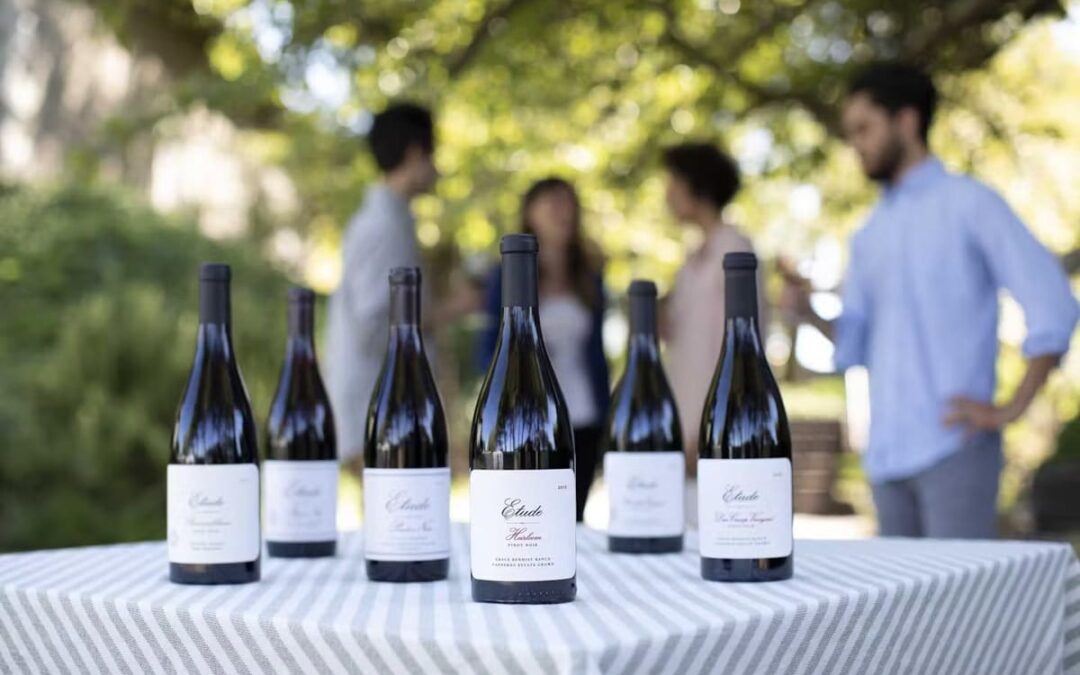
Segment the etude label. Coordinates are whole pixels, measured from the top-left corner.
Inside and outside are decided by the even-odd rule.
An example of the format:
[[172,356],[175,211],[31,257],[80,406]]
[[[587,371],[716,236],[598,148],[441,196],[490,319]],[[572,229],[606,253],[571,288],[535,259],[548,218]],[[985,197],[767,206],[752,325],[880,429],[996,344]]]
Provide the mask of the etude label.
[[574,472],[569,469],[552,470],[472,470],[470,477],[470,495],[471,531],[470,550],[472,575],[478,579],[492,581],[538,581],[568,579],[576,574],[576,521]]
[[169,465],[167,471],[167,520],[168,554],[170,562],[188,564],[213,564],[247,562],[258,559],[260,552],[259,497],[259,468],[253,464],[229,464],[225,465]]
[[336,520],[339,467],[337,460],[300,461],[266,460],[262,466],[264,476],[265,534],[267,540],[277,542],[320,542],[337,540]]
[[608,490],[610,505],[609,535],[623,537],[670,537],[682,535],[684,527],[685,460],[682,452],[607,452],[604,456],[604,477]]
[[701,459],[698,464],[698,486],[700,550],[703,557],[736,559],[785,557],[792,553],[792,484],[791,461],[785,458],[763,459]]
[[363,474],[365,558],[373,560],[401,561],[442,560],[450,557],[449,523],[450,468],[443,467],[411,469],[365,469]]

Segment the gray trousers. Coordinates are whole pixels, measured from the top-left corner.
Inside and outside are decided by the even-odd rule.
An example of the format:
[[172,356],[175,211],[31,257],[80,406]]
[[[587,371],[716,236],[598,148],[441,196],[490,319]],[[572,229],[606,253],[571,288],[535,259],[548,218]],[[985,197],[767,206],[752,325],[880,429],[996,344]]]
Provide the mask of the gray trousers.
[[997,514],[996,504],[1003,459],[1000,433],[973,436],[962,448],[931,467],[909,478],[872,484],[872,491],[878,517],[880,536],[949,538],[994,538],[996,534]]

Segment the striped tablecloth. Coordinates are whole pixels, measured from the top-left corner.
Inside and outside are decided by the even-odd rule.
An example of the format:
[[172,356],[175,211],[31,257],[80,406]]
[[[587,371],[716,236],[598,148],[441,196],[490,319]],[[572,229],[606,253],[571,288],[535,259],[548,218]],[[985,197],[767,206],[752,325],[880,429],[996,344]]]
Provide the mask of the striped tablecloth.
[[360,533],[345,534],[338,558],[309,561],[265,559],[262,583],[229,587],[178,586],[169,583],[163,542],[0,555],[0,670],[4,673],[498,673],[700,673],[1051,673],[1080,671],[1080,567],[1066,544],[904,540],[798,541],[794,579],[772,584],[719,584],[700,580],[693,536],[684,555],[641,556],[607,554],[603,532],[579,531],[579,597],[575,603],[557,606],[498,606],[470,602],[466,526],[455,525],[451,579],[447,582],[405,585],[368,583],[362,570]]

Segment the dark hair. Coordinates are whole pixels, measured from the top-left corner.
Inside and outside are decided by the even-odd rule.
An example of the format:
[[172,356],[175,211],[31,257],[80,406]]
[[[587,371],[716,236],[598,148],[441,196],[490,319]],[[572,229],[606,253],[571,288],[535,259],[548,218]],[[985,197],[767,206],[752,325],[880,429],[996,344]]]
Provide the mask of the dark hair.
[[688,143],[667,148],[663,152],[663,164],[672,173],[685,180],[694,196],[709,201],[719,210],[724,208],[738,192],[741,182],[738,166],[732,158],[710,143]]
[[434,151],[434,133],[431,113],[426,108],[410,103],[393,104],[374,117],[369,136],[369,142],[377,165],[384,173],[394,170],[403,162],[407,150],[410,146],[419,145],[427,154]]
[[[566,256],[567,271],[570,277],[573,291],[586,306],[595,307],[601,301],[596,291],[596,275],[600,269],[599,256],[590,250],[582,232],[581,223],[581,204],[575,189],[567,180],[557,177],[548,177],[533,183],[522,198],[520,231],[535,235],[535,226],[529,221],[528,212],[533,203],[542,196],[558,191],[564,191],[570,198],[574,206],[574,213],[572,225],[572,234]],[[542,267],[539,272],[542,281],[544,273]]]
[[876,104],[884,108],[892,115],[905,108],[914,108],[919,115],[921,139],[926,142],[938,99],[937,91],[930,77],[921,69],[915,66],[898,63],[880,63],[869,66],[855,77],[849,86],[849,95],[864,93]]

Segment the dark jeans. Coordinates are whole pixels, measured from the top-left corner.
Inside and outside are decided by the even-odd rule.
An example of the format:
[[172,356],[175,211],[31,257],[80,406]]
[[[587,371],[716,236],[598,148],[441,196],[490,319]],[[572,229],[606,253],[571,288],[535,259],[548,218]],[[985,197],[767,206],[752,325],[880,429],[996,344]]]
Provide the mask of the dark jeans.
[[597,462],[598,447],[601,434],[601,428],[597,426],[573,428],[576,457],[576,493],[577,521],[582,522],[588,493],[594,478]]

